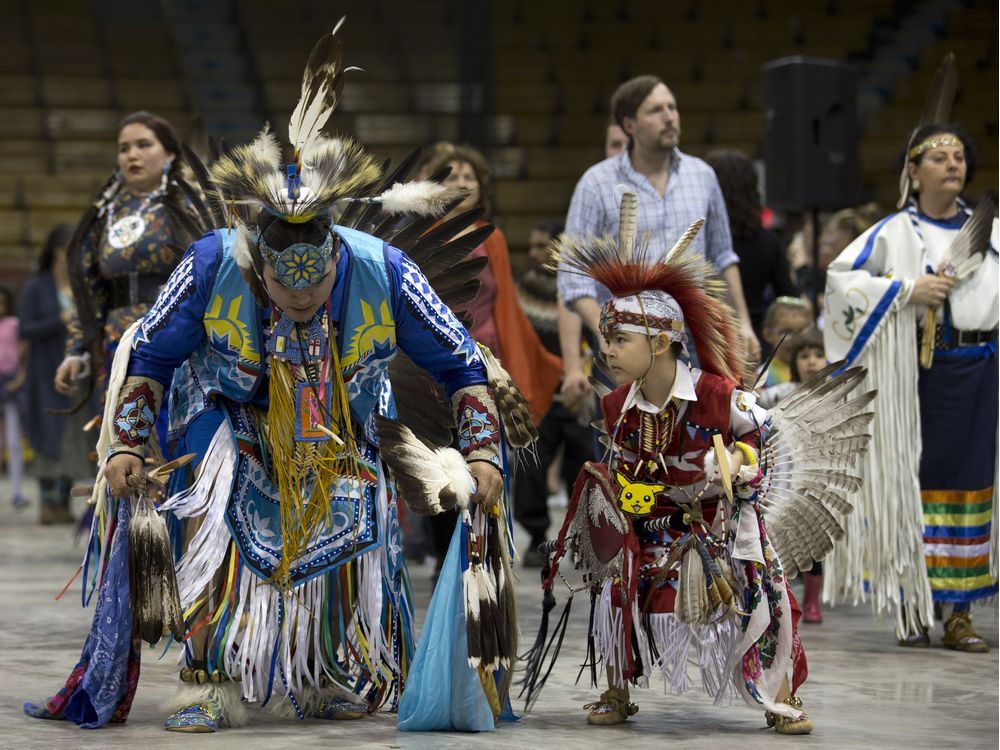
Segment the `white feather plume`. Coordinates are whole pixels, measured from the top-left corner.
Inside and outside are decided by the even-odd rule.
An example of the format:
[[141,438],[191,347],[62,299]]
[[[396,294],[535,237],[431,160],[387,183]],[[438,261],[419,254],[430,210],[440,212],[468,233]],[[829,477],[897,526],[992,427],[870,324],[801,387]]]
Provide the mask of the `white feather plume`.
[[248,271],[253,271],[253,266],[250,245],[252,239],[249,230],[241,223],[237,223],[236,228],[237,232],[237,236],[232,246],[232,251],[233,257],[239,268]]
[[397,421],[376,417],[376,422],[380,444],[380,453],[395,479],[400,495],[412,512],[424,515],[431,515],[456,508],[467,508],[474,490],[474,482],[465,460],[458,451],[451,448],[431,449],[418,439],[409,428]]
[[435,218],[442,215],[455,199],[463,197],[468,192],[463,189],[448,188],[438,183],[428,180],[403,183],[396,183],[376,198],[382,205],[384,211],[389,214],[416,214]]
[[251,143],[250,148],[254,155],[262,162],[270,164],[276,169],[280,168],[282,153],[281,145],[270,128],[270,123],[266,123],[262,129]]

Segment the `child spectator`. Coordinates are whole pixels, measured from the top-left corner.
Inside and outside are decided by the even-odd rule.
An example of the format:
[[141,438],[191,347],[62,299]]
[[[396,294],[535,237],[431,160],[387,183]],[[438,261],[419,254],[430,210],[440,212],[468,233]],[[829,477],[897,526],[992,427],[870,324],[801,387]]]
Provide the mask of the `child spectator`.
[[7,465],[12,503],[17,510],[25,507],[29,501],[22,495],[23,461],[23,453],[20,422],[15,395],[23,380],[23,373],[21,369],[21,347],[18,330],[18,318],[14,315],[12,296],[8,289],[0,287],[0,410],[4,428],[0,433],[0,438],[7,455]]
[[[797,297],[783,296],[775,299],[768,308],[764,320],[763,338],[772,350],[779,348],[770,365],[766,376],[765,387],[770,387],[791,381],[790,371],[789,348],[791,336],[799,333],[812,325],[812,315],[808,303]],[[782,338],[788,336],[782,345]]]

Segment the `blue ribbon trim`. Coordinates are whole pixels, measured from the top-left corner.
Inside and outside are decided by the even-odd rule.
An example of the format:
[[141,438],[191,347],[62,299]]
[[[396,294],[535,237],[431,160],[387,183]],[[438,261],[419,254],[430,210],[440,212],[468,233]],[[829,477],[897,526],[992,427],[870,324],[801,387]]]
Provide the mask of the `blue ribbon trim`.
[[924,525],[924,537],[937,538],[947,537],[958,538],[968,538],[989,535],[991,530],[991,521],[974,527],[952,526],[930,525]]
[[998,349],[997,342],[988,342],[988,343],[952,349],[934,349],[934,360],[977,359],[987,359],[996,356]]
[[890,214],[878,223],[875,228],[868,236],[861,252],[855,260],[852,266],[851,270],[858,270],[865,264],[873,251],[874,242],[877,235],[882,228],[895,214]]
[[932,591],[932,597],[935,602],[950,603],[957,603],[959,604],[974,601],[994,595],[998,593],[998,584],[994,584],[969,591]]

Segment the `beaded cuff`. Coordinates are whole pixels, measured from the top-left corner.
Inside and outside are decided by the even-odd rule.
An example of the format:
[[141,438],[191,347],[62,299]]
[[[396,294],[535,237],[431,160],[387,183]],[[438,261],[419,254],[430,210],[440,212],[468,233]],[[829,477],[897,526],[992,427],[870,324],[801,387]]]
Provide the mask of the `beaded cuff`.
[[163,398],[163,386],[153,379],[139,376],[129,376],[122,386],[117,409],[111,427],[113,438],[109,451],[111,455],[124,452],[140,454],[151,438],[156,425],[159,408]]
[[458,449],[467,461],[486,461],[500,468],[500,428],[496,405],[488,388],[483,385],[461,388],[452,396],[452,403],[455,411],[458,437]]

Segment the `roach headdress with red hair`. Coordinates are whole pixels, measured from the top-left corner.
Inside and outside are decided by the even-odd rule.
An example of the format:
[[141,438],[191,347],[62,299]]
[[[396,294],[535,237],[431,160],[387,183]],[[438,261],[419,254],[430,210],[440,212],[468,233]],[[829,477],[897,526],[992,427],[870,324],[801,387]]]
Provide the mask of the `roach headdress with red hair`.
[[662,260],[654,256],[649,247],[648,237],[637,238],[637,203],[635,193],[627,192],[623,194],[620,212],[620,231],[617,240],[609,235],[598,237],[574,238],[564,235],[557,241],[556,258],[572,272],[588,275],[607,287],[614,297],[602,309],[601,328],[606,335],[615,329],[631,330],[649,335],[662,332],[683,346],[687,339],[684,329],[686,324],[702,370],[739,383],[744,369],[741,353],[743,349],[735,324],[736,314],[724,300],[725,286],[716,274],[713,266],[688,247],[704,223],[701,218],[689,227]]

